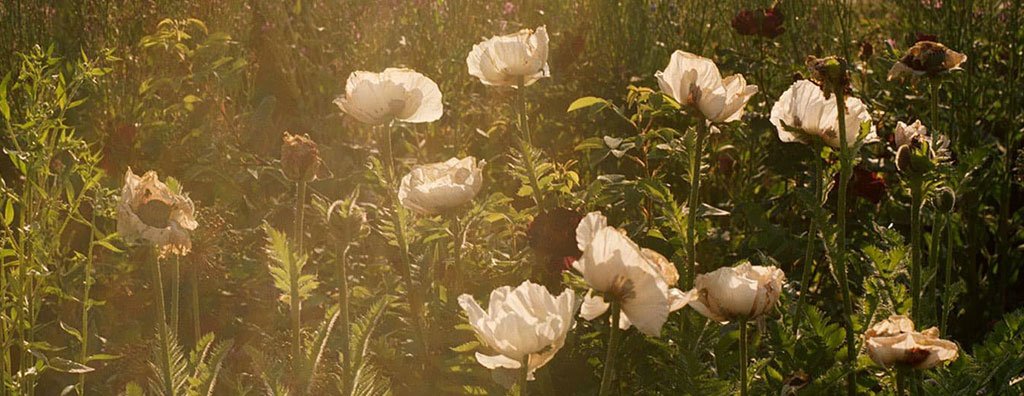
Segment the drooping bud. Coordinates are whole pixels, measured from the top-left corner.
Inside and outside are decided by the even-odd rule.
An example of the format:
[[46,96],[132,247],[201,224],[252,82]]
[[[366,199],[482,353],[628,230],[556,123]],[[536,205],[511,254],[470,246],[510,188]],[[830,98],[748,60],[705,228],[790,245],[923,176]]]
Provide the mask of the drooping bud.
[[328,207],[326,217],[327,224],[332,232],[339,239],[341,243],[348,244],[354,242],[367,231],[366,226],[367,221],[366,212],[356,201],[358,194],[358,190],[346,199],[335,201]]
[[321,161],[317,144],[306,135],[291,134],[285,131],[283,138],[283,143],[281,147],[281,167],[286,177],[294,181],[313,181],[320,170]]
[[950,187],[943,187],[938,190],[934,200],[935,207],[938,211],[946,213],[952,213],[956,204],[956,194]]

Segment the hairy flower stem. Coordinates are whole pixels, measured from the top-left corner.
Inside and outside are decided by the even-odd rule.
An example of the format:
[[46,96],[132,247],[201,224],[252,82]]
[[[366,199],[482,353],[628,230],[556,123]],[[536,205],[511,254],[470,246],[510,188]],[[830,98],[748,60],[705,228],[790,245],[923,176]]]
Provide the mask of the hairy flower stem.
[[518,125],[522,136],[519,141],[520,145],[520,149],[523,155],[532,193],[539,211],[543,208],[543,194],[540,188],[539,180],[536,170],[536,164],[534,163],[531,131],[528,116],[528,111],[527,102],[525,96],[525,77],[520,77],[519,84],[517,88],[517,101]]
[[179,334],[179,311],[180,289],[180,256],[176,255],[175,254],[172,268],[173,270],[173,275],[171,281],[171,329],[177,334]]
[[[955,241],[955,230],[953,226],[953,213],[946,214],[947,233],[946,244],[947,242],[946,259],[944,273],[944,282],[943,293],[949,293],[952,281],[953,256],[953,252]],[[941,316],[940,331],[944,334],[948,334],[947,321],[948,316],[952,309],[951,305],[952,303],[952,294],[947,294],[943,299],[943,311]]]
[[741,319],[738,321],[739,329],[739,342],[740,360],[739,364],[740,386],[740,396],[748,396],[748,390],[747,367],[748,363],[747,326],[747,319]]
[[384,158],[388,180],[388,185],[392,190],[390,196],[392,203],[392,218],[396,242],[399,248],[400,264],[399,269],[406,287],[406,297],[410,307],[410,321],[414,327],[416,341],[420,346],[425,362],[429,355],[429,348],[424,328],[422,310],[423,299],[415,286],[411,272],[411,262],[408,243],[405,232],[405,225],[406,213],[398,198],[399,179],[396,172],[392,141],[393,128],[387,127],[381,131],[385,139],[385,143],[383,148]]
[[618,301],[613,301],[609,310],[611,320],[609,330],[609,340],[608,342],[599,396],[606,396],[612,394],[612,378],[614,375],[614,365],[617,351],[621,336],[621,331],[619,327],[620,311],[621,307]]
[[924,319],[921,316],[921,263],[922,259],[921,242],[922,227],[921,220],[921,210],[923,198],[923,181],[921,177],[915,176],[910,179],[911,201],[911,290],[912,312],[912,320],[919,323]]
[[852,167],[848,143],[845,118],[846,112],[845,99],[843,89],[837,89],[835,93],[837,109],[840,146],[840,162],[841,166],[839,183],[837,215],[838,219],[838,247],[834,261],[843,300],[844,323],[846,328],[847,394],[851,396],[856,395],[856,360],[857,352],[853,324],[853,305],[849,284],[846,257],[847,249],[846,226],[847,204],[847,189],[852,171]]
[[[305,365],[301,342],[301,299],[299,291],[299,280],[300,274],[296,264],[296,260],[292,259],[289,263],[290,285],[290,317],[292,337],[291,354],[293,373],[296,383],[295,389],[304,389],[301,378],[305,378],[304,367]],[[297,253],[302,254],[303,224],[306,182],[299,180],[296,189],[294,235]]]
[[799,333],[799,330],[803,314],[803,306],[806,294],[810,291],[810,283],[814,265],[813,258],[814,245],[817,239],[817,221],[819,213],[820,203],[822,192],[822,171],[821,160],[818,149],[813,149],[814,157],[812,161],[813,204],[808,228],[806,245],[800,284],[801,291],[798,297],[794,315],[794,323],[793,321],[794,334]]
[[453,254],[450,260],[446,260],[442,267],[438,277],[444,285],[449,277],[447,275],[451,269],[455,271],[454,274],[458,274],[458,266],[462,255],[462,251],[465,240],[465,231],[457,214],[453,213],[449,216],[450,232],[452,234]]
[[685,288],[689,288],[693,286],[693,282],[698,271],[696,259],[696,251],[697,241],[696,230],[697,216],[699,209],[700,170],[704,145],[704,141],[708,132],[708,127],[705,119],[700,119],[697,124],[693,145],[690,150],[690,168],[689,172],[691,184],[689,192],[688,202],[687,223],[687,263],[685,283]]
[[199,300],[199,288],[198,267],[195,262],[190,270],[190,278],[192,297],[193,332],[196,343],[202,337],[201,328]]
[[[87,255],[83,270],[83,294],[81,302],[82,304],[82,319],[80,331],[81,335],[81,341],[80,362],[83,366],[87,364],[89,355],[88,351],[89,347],[88,343],[90,335],[89,326],[90,296],[91,286],[93,281],[92,274],[93,269],[94,249],[96,238],[96,228],[95,223],[97,210],[93,210],[90,224],[90,243],[87,249]],[[79,381],[77,385],[78,394],[85,395],[85,373],[79,374]],[[1,284],[0,290],[4,290]]]
[[170,355],[169,332],[167,321],[161,265],[158,257],[155,261],[155,283],[157,287],[159,321],[158,326],[160,339],[159,341],[161,364],[160,362],[161,376],[163,377],[164,395],[174,395],[173,383],[171,373],[171,360]]
[[339,348],[342,353],[342,376],[341,376],[343,395],[349,395],[351,391],[351,385],[353,377],[351,371],[350,320],[350,316],[348,274],[348,254],[350,246],[347,242],[339,253],[338,259],[339,273],[339,299],[341,327],[341,345]]
[[518,373],[519,375],[519,396],[527,396],[528,394],[527,385],[528,387],[529,365],[529,359],[530,355],[528,354],[522,358],[521,362],[521,367]]
[[894,377],[896,389],[896,396],[902,396],[906,393],[905,374],[902,369],[897,368],[892,370],[892,373]]

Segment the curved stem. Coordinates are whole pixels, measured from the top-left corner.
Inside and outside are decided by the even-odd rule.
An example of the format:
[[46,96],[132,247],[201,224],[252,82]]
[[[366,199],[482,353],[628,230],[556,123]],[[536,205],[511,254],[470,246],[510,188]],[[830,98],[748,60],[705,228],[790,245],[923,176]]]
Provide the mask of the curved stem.
[[740,386],[740,396],[747,396],[748,392],[748,382],[747,373],[748,357],[747,334],[747,319],[740,319],[738,323],[740,332],[739,339],[740,360],[739,364]]
[[690,150],[690,179],[691,183],[688,200],[687,243],[687,254],[686,283],[683,285],[687,288],[692,287],[693,281],[697,273],[696,251],[697,241],[696,231],[697,215],[699,211],[700,202],[699,198],[700,180],[700,171],[705,137],[707,133],[707,125],[705,120],[701,119],[697,123],[694,143]]
[[810,217],[810,223],[808,228],[806,245],[800,284],[800,293],[798,296],[793,326],[794,330],[794,334],[799,333],[800,326],[803,314],[803,306],[806,294],[810,291],[810,283],[813,271],[814,264],[813,259],[814,246],[817,236],[817,221],[819,213],[822,190],[822,171],[821,160],[816,149],[815,156],[812,160],[813,195],[814,203]]
[[911,197],[911,289],[912,311],[912,319],[916,322],[921,323],[922,318],[920,305],[921,301],[921,262],[922,258],[921,243],[921,216],[920,212],[923,198],[922,195],[922,178],[914,176],[910,181]]
[[533,161],[533,150],[532,139],[528,115],[527,103],[525,97],[525,77],[520,77],[519,84],[517,88],[517,100],[518,126],[522,135],[519,140],[520,145],[520,149],[523,155],[527,172],[535,202],[539,209],[542,209],[543,202],[543,194],[540,188],[539,179],[536,172],[536,166]]
[[619,328],[620,308],[620,304],[616,301],[611,303],[610,314],[611,318],[609,332],[609,336],[600,390],[599,396],[606,396],[611,394],[612,378],[614,375],[614,365],[618,346],[621,336],[621,332]]
[[853,311],[852,298],[849,285],[846,259],[847,245],[846,231],[847,199],[848,182],[852,172],[852,167],[848,143],[845,119],[846,110],[844,93],[842,89],[837,89],[835,93],[838,118],[838,125],[841,130],[839,134],[840,146],[840,161],[841,165],[839,185],[837,214],[838,218],[838,247],[836,256],[834,260],[839,284],[842,293],[843,301],[844,321],[846,329],[847,365],[847,393],[851,396],[856,395],[856,357],[857,353],[853,325]]

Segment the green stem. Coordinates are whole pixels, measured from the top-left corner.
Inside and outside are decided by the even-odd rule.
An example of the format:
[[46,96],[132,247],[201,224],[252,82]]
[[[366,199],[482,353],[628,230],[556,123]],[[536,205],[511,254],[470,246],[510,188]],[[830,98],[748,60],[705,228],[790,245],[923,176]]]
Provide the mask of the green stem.
[[[91,286],[93,281],[92,277],[96,229],[95,222],[97,210],[93,210],[90,225],[90,243],[87,249],[87,255],[83,271],[84,273],[82,304],[81,340],[80,363],[84,365],[88,364],[88,344],[90,335],[89,326],[90,296]],[[85,373],[79,374],[79,380],[77,388],[79,395],[85,395]],[[0,296],[4,292],[2,287],[0,287]],[[5,389],[5,386],[0,385],[0,388]],[[6,359],[6,352],[3,357]]]
[[171,280],[172,295],[171,300],[171,328],[177,335],[179,332],[179,311],[180,289],[180,255],[175,254],[172,268],[173,270],[173,276]]
[[346,244],[342,249],[338,256],[339,270],[339,278],[340,282],[339,289],[341,329],[341,344],[340,348],[342,353],[342,386],[343,390],[342,395],[349,395],[352,381],[351,364],[350,331],[350,309],[349,304],[348,265],[347,258],[350,245]]
[[854,396],[856,392],[856,357],[857,353],[853,325],[853,311],[852,298],[849,285],[846,257],[847,249],[846,226],[848,182],[852,172],[852,167],[847,139],[847,135],[845,118],[846,112],[845,99],[843,89],[841,88],[835,91],[840,143],[840,161],[841,165],[838,196],[838,247],[835,260],[837,276],[843,299],[844,322],[846,327],[847,367],[847,392],[849,396]]
[[697,267],[696,254],[697,238],[696,231],[697,215],[699,211],[700,170],[705,138],[707,133],[707,122],[703,119],[699,119],[697,125],[693,145],[690,150],[690,177],[691,183],[688,200],[687,241],[687,258],[686,279],[685,288],[692,288],[693,281],[698,271]]
[[748,357],[747,334],[747,321],[745,318],[738,321],[739,327],[739,340],[740,360],[739,365],[740,387],[740,396],[747,396],[748,392],[748,384],[747,373]]
[[161,374],[163,378],[164,390],[165,395],[174,395],[173,383],[171,373],[171,366],[169,338],[169,331],[167,322],[161,266],[158,258],[155,262],[155,282],[157,287],[159,323],[158,324],[160,339],[160,356],[162,360],[161,365]]
[[[291,344],[291,357],[293,374],[297,385],[294,389],[304,389],[301,378],[304,378],[304,357],[302,353],[301,336],[301,298],[299,294],[299,279],[300,275],[296,260],[289,260],[290,288],[289,300],[290,304]],[[306,185],[304,181],[299,181],[297,184],[295,206],[295,223],[294,236],[296,243],[296,252],[302,254],[303,217],[304,199]]]
[[[947,225],[947,238],[946,260],[944,268],[944,282],[943,293],[949,293],[952,281],[952,274],[954,255],[954,244],[955,230],[953,226],[953,214],[950,213],[945,216]],[[951,310],[952,299],[946,296],[950,296],[953,294],[946,294],[943,299],[943,309],[940,326],[940,331],[944,334],[948,334],[947,319]]]
[[528,387],[529,365],[529,354],[528,354],[522,358],[521,363],[521,367],[519,371],[519,396],[527,396],[528,394],[527,385]]
[[296,243],[296,251],[301,254],[303,251],[304,227],[304,218],[307,184],[305,180],[301,180],[297,182],[297,194],[294,211],[294,236]]
[[544,200],[543,193],[540,188],[539,179],[536,172],[536,166],[533,160],[533,152],[532,137],[529,123],[527,102],[525,96],[525,77],[520,77],[517,89],[517,102],[518,124],[521,134],[519,141],[520,145],[520,150],[523,155],[527,172],[535,202],[539,209],[542,209]]
[[429,349],[423,323],[422,306],[423,301],[418,292],[411,273],[411,261],[408,244],[405,232],[405,223],[406,213],[397,196],[399,185],[395,165],[392,141],[392,128],[384,128],[383,134],[385,139],[384,150],[386,171],[389,179],[388,186],[393,190],[390,195],[392,203],[392,220],[394,224],[395,236],[399,250],[401,275],[406,286],[406,295],[410,308],[411,321],[414,327],[415,335],[420,346],[421,352],[426,360],[429,356]]
[[902,369],[893,369],[892,373],[895,378],[896,392],[896,396],[903,396],[906,392],[905,375]]
[[616,301],[611,303],[610,312],[611,321],[609,331],[609,336],[600,390],[599,396],[606,396],[612,394],[612,381],[614,374],[614,366],[619,341],[620,343],[621,333],[619,328],[620,308],[620,304]]
[[193,327],[194,335],[196,342],[202,337],[201,329],[199,289],[198,263],[194,263],[194,267],[190,269],[192,300]]
[[813,195],[814,203],[810,217],[810,223],[808,228],[805,252],[805,259],[803,263],[800,286],[801,290],[797,302],[793,326],[794,330],[794,334],[798,334],[803,314],[803,306],[805,299],[805,295],[809,293],[814,264],[813,259],[814,246],[817,239],[817,221],[819,214],[822,185],[822,172],[821,159],[817,150],[813,150],[816,156],[812,159]]
[[920,177],[915,176],[910,180],[911,198],[911,286],[912,319],[919,324],[923,318],[921,316],[920,300],[921,292],[921,262],[922,258],[921,243],[921,214],[923,181]]

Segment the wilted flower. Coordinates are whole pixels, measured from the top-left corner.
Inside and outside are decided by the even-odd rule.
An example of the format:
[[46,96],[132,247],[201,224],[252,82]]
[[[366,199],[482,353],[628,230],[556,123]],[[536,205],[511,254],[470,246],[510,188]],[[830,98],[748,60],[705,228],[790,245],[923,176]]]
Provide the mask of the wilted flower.
[[894,132],[894,141],[897,147],[913,144],[916,141],[921,139],[930,141],[927,134],[927,127],[922,124],[920,120],[916,120],[913,124],[908,125],[901,121],[898,122]]
[[550,77],[547,61],[548,55],[548,37],[545,25],[534,30],[524,29],[516,33],[492,37],[475,45],[467,57],[466,61],[470,74],[480,79],[483,84],[495,86],[511,86],[530,85],[541,78]]
[[574,326],[575,296],[572,290],[566,289],[556,298],[540,285],[526,281],[515,288],[504,286],[491,291],[487,311],[483,310],[471,295],[463,294],[458,299],[460,306],[465,310],[470,324],[481,341],[497,354],[489,355],[477,352],[476,359],[482,365],[490,369],[521,369],[523,359],[528,356],[528,379],[532,380],[534,371],[548,363],[562,346],[569,331]]
[[763,315],[776,305],[780,296],[785,276],[781,270],[773,266],[753,266],[748,261],[737,266],[720,268],[710,273],[698,275],[695,280],[695,288],[687,293],[693,300],[689,305],[706,317],[719,322],[727,322],[739,319],[755,319]]
[[677,50],[673,54],[667,67],[656,74],[661,90],[670,96],[683,106],[691,106],[697,108],[708,121],[715,122],[730,122],[738,120],[742,117],[744,108],[749,99],[759,90],[756,85],[747,85],[742,74],[736,74],[723,79],[716,65],[711,60],[685,51]]
[[297,181],[310,181],[315,179],[322,165],[317,144],[305,134],[301,135],[296,134],[294,135],[284,132],[283,141],[281,148],[281,167],[283,172],[289,179]]
[[[801,80],[796,82],[780,96],[771,111],[770,121],[776,126],[780,140],[787,142],[811,143],[815,137],[832,147],[839,147],[840,142],[838,128],[836,96],[832,95],[826,98],[821,88],[809,80]],[[845,131],[849,148],[875,140],[874,125],[864,139],[859,140],[861,125],[866,122],[870,123],[871,117],[865,105],[856,97],[846,97]]]
[[811,80],[821,87],[826,97],[830,97],[835,92],[839,90],[845,92],[849,90],[851,80],[846,59],[835,56],[830,56],[822,58],[818,58],[814,56],[808,56],[805,63],[811,74]]
[[933,327],[921,332],[916,332],[912,321],[904,315],[894,315],[874,325],[864,335],[867,351],[872,360],[884,367],[897,366],[918,369],[926,369],[935,367],[944,362],[955,360],[958,356],[958,346],[953,342],[938,338],[938,329]]
[[537,215],[527,229],[528,243],[535,252],[539,259],[543,261],[548,265],[548,269],[555,272],[571,268],[571,263],[579,258],[582,253],[576,242],[576,229],[583,217],[579,211],[558,207],[553,209],[544,211]]
[[774,38],[783,33],[786,29],[782,26],[784,21],[784,16],[777,3],[771,8],[766,8],[754,10],[745,9],[740,10],[734,17],[731,22],[731,26],[741,35],[756,35],[768,38]]
[[358,71],[351,73],[347,80],[344,94],[333,101],[341,110],[366,124],[379,125],[395,120],[412,123],[419,123],[437,121],[443,114],[442,95],[436,83],[429,78],[411,69],[399,68],[388,68],[380,73]]
[[906,74],[910,74],[915,77],[920,76],[936,77],[952,70],[959,70],[962,63],[967,60],[967,56],[951,49],[940,43],[932,41],[919,41],[913,45],[901,59],[889,70],[888,80],[892,80]]
[[190,231],[195,230],[198,224],[193,217],[194,206],[190,198],[160,181],[156,172],[150,171],[139,177],[130,168],[126,171],[124,184],[117,208],[117,231],[126,240],[145,240],[159,248],[162,254],[171,253],[179,255],[187,254],[191,248]]
[[414,167],[411,172],[402,178],[398,195],[401,204],[407,208],[423,215],[434,215],[463,205],[471,201],[480,190],[482,186],[482,167],[485,161],[478,163],[475,157],[470,156],[461,159],[453,158],[443,162],[422,165]]
[[[669,289],[670,282],[678,281],[678,274],[672,264],[660,254],[648,249],[642,249],[616,228],[608,226],[606,218],[597,211],[586,215],[577,228],[577,242],[584,255],[572,266],[581,273],[592,289],[584,299],[580,315],[587,320],[592,320],[600,316],[609,309],[611,300],[621,304],[619,327],[623,330],[635,325],[642,333],[657,337],[669,313],[685,306],[689,301],[679,289]],[[593,295],[594,290],[604,295]]]

